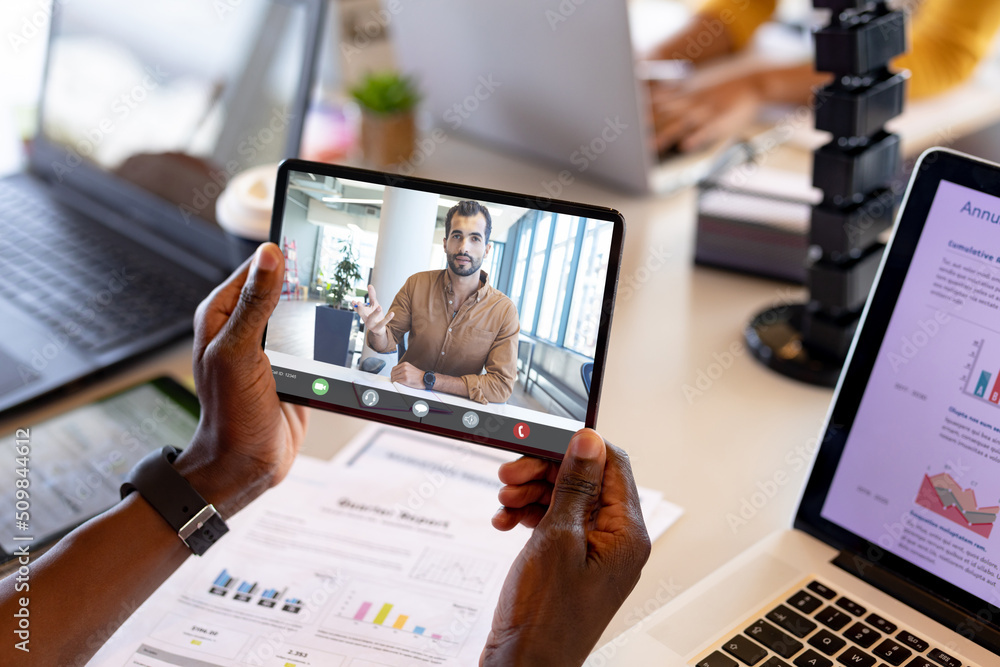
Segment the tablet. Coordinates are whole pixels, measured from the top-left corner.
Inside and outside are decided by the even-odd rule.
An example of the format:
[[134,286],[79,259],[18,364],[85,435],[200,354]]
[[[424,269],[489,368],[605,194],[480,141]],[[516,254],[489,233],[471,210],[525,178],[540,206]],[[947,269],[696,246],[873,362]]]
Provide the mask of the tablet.
[[199,409],[198,398],[170,377],[160,377],[36,424],[26,424],[4,438],[11,465],[0,468],[0,504],[11,509],[0,518],[0,561],[8,562],[18,547],[28,543],[32,552],[57,540],[77,526],[115,505],[120,499],[120,487],[129,471],[149,452],[167,445],[185,447],[197,428]]
[[262,344],[272,366],[278,394],[283,400],[554,460],[561,460],[572,434],[584,426],[595,427],[623,242],[624,220],[612,209],[475,187],[289,159],[278,171],[270,237],[286,255],[282,297],[269,322]]

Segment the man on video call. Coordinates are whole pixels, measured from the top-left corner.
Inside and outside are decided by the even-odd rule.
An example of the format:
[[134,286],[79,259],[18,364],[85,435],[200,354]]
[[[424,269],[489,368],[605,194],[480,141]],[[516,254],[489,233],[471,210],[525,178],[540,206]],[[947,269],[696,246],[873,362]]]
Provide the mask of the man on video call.
[[492,223],[488,209],[476,201],[462,201],[449,210],[446,217],[444,247],[447,258],[447,269],[422,272],[410,276],[396,295],[387,314],[383,316],[374,288],[369,285],[369,304],[354,304],[367,328],[366,343],[378,353],[392,353],[408,331],[407,349],[390,373],[392,381],[411,387],[462,396],[481,403],[504,403],[510,397],[515,382],[519,324],[516,308],[509,298],[489,285],[486,272],[480,269],[492,246],[489,242]]

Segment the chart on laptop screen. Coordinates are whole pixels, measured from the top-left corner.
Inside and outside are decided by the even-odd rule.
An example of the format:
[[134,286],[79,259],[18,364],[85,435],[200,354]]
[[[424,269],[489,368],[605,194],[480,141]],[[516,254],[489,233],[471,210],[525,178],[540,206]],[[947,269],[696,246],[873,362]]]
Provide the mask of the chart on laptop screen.
[[821,515],[983,599],[995,600],[1000,578],[1000,548],[993,533],[1000,504],[1000,261],[1000,199],[944,180],[937,191]]

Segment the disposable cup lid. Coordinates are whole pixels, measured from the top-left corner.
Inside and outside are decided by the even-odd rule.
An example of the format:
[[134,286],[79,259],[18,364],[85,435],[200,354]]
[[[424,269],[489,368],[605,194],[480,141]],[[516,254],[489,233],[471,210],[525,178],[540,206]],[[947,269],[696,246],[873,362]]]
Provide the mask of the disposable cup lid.
[[216,203],[216,216],[219,223],[226,231],[236,236],[253,240],[266,241],[269,237],[271,215],[278,164],[269,164],[252,168],[236,175],[229,183]]

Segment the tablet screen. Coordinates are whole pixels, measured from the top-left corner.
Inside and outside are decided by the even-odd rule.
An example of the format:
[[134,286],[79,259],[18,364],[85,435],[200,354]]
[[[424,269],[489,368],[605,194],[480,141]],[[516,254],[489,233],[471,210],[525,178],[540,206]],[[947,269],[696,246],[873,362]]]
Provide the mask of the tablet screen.
[[518,195],[289,160],[279,174],[272,237],[286,255],[284,294],[268,324],[264,350],[270,358],[279,394],[285,399],[552,458],[560,458],[573,432],[594,422],[623,234],[621,217],[609,209],[529,199]]

